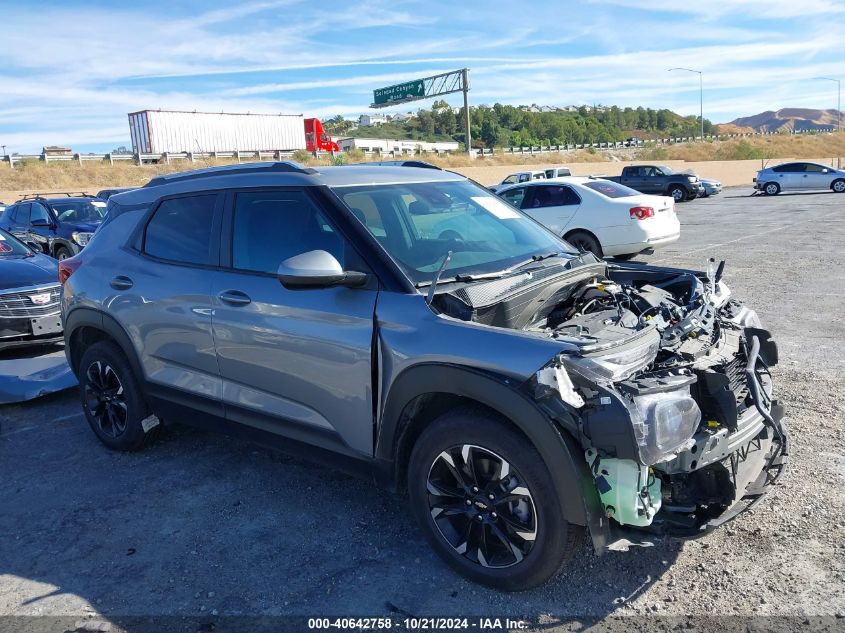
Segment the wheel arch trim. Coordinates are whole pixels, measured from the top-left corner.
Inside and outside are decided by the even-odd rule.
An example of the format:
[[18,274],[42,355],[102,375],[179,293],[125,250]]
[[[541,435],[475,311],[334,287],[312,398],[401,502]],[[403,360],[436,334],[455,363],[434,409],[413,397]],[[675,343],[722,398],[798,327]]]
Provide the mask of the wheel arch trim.
[[84,327],[91,327],[108,335],[118,346],[126,357],[132,369],[139,381],[143,382],[144,374],[134,346],[129,335],[125,330],[114,318],[95,309],[84,307],[80,307],[70,311],[65,317],[65,349],[67,358],[72,371],[77,375],[78,369],[78,364],[82,358],[73,358],[74,348],[72,342],[75,332]]
[[405,416],[406,407],[419,397],[429,394],[445,394],[467,398],[484,405],[504,416],[529,439],[540,454],[561,492],[561,501],[567,521],[577,525],[588,526],[596,539],[596,527],[601,533],[601,505],[586,463],[576,442],[553,423],[538,407],[519,391],[516,383],[509,384],[507,379],[464,367],[432,363],[412,367],[403,371],[393,383],[387,396],[376,444],[376,459],[393,463],[393,481],[397,480],[403,464],[396,463],[401,456],[400,441],[409,423]]

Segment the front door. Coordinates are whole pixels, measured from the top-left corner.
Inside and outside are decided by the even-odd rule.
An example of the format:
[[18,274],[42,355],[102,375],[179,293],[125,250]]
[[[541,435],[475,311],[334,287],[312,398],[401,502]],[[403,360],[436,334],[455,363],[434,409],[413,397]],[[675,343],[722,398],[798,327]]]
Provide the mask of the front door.
[[51,244],[55,231],[55,222],[49,210],[42,204],[38,202],[32,202],[27,237],[27,241],[33,244],[38,244],[39,248],[45,253],[51,253]]
[[372,456],[373,446],[372,340],[377,288],[376,280],[361,288],[338,287],[290,290],[281,285],[276,274],[281,261],[311,250],[324,250],[334,255],[344,269],[367,270],[364,264],[309,192],[301,189],[232,192],[229,196],[224,224],[223,268],[214,276],[212,294],[214,304],[213,329],[227,418],[253,427],[348,454]]
[[28,231],[30,207],[29,203],[16,204],[10,217],[8,228],[9,232],[21,241],[25,242],[29,242]]

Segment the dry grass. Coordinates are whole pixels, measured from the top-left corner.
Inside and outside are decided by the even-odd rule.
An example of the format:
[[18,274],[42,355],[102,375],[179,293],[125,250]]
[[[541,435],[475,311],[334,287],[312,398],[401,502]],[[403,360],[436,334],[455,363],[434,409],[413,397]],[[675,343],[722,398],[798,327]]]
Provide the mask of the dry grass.
[[[564,165],[629,160],[680,160],[693,162],[759,159],[839,157],[845,156],[845,133],[797,136],[781,135],[678,145],[637,150],[629,149],[606,152],[591,150],[581,150],[556,154],[522,155],[498,154],[494,157],[474,160],[463,155],[427,156],[421,158],[444,168],[489,168],[524,165]],[[92,193],[107,187],[142,185],[155,175],[227,163],[226,161],[176,162],[169,165],[138,165],[123,163],[114,164],[87,162],[80,165],[74,162],[45,164],[37,161],[18,164],[13,170],[5,163],[0,166],[0,200],[11,201],[23,193],[73,191],[83,190]],[[315,158],[305,152],[298,152],[295,158],[310,165],[316,166],[369,160],[361,153],[345,155],[336,160],[329,157]]]

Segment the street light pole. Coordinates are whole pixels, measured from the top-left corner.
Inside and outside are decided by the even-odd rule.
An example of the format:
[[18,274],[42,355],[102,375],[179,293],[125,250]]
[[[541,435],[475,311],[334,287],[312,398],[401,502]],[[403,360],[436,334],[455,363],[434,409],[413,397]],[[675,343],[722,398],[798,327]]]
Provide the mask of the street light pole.
[[667,69],[670,71],[681,70],[685,71],[699,74],[700,92],[700,121],[701,139],[703,143],[704,137],[704,128],[703,105],[703,73],[702,71],[686,68],[678,67]]
[[842,121],[841,98],[841,80],[828,77],[820,77],[817,79],[831,81],[837,83],[838,88],[837,107],[837,130],[841,132],[842,130]]

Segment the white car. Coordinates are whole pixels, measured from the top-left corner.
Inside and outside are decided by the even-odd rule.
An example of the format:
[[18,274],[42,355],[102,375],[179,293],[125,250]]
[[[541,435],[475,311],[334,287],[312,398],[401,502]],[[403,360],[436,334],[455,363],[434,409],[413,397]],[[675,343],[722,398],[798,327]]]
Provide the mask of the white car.
[[588,177],[565,177],[504,187],[497,193],[502,198],[529,215],[578,248],[590,251],[600,257],[615,257],[627,259],[641,253],[651,253],[656,249],[677,241],[680,235],[680,223],[675,211],[675,202],[672,197],[642,194],[626,186],[607,180]]
[[504,179],[501,183],[488,186],[489,190],[495,193],[507,186],[513,184],[519,184],[546,178],[546,173],[543,171],[525,171],[511,174]]

